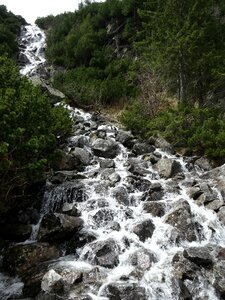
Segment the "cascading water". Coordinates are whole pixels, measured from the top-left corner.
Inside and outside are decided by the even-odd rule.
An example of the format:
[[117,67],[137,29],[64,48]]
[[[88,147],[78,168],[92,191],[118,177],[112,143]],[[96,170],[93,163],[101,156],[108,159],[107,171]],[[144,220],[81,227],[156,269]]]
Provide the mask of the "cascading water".
[[[67,106],[74,121],[74,134],[68,139],[65,151],[69,157],[78,159],[83,167],[78,172],[76,167],[66,171],[62,170],[56,173],[61,179],[54,180],[50,179],[47,184],[42,207],[42,216],[57,213],[63,215],[62,206],[76,207],[84,224],[78,235],[84,243],[72,243],[68,252],[68,244],[64,243],[63,256],[54,262],[50,262],[41,284],[43,293],[38,299],[45,299],[43,295],[50,293],[57,294],[57,283],[61,282],[60,299],[129,300],[148,300],[203,299],[214,300],[224,296],[223,281],[217,278],[224,261],[225,234],[224,225],[220,222],[218,217],[224,206],[224,195],[219,182],[224,173],[223,167],[216,172],[221,175],[220,179],[198,167],[194,159],[178,157],[168,152],[140,142],[114,125],[103,122],[93,115]],[[26,35],[22,35],[21,40],[26,47],[23,51],[30,63],[21,69],[21,74],[30,75],[44,60],[43,53],[40,47],[44,46],[45,37],[36,27],[26,27]],[[39,222],[32,237],[39,239]],[[18,294],[21,289],[21,282],[15,281]],[[13,295],[4,293],[1,299],[8,299]]]

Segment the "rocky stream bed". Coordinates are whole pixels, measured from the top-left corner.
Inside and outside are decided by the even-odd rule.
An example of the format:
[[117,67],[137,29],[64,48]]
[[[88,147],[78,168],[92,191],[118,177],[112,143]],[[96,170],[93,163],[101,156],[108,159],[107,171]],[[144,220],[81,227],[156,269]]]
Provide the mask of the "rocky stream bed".
[[3,245],[0,281],[0,299],[75,300],[151,300],[182,300],[186,299],[203,300],[225,299],[225,165],[213,169],[206,158],[179,156],[163,138],[152,138],[147,141],[140,141],[130,133],[107,122],[98,114],[92,114],[67,106],[73,119],[73,134],[64,146],[64,157],[47,180],[40,205],[29,207],[20,212],[13,221],[9,220],[1,226],[0,233],[5,239]]

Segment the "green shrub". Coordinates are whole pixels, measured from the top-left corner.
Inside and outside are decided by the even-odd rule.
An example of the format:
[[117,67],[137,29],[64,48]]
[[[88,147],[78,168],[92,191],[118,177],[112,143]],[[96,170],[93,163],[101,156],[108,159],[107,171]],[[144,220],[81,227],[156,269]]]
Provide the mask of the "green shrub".
[[53,157],[59,143],[70,133],[71,125],[71,121],[67,111],[62,107],[52,107],[49,99],[39,88],[35,87],[25,78],[21,78],[18,69],[11,60],[0,56],[0,129],[0,183],[1,197],[5,198],[10,196],[14,189],[20,186],[22,188],[35,181],[41,179],[51,163],[51,158]]

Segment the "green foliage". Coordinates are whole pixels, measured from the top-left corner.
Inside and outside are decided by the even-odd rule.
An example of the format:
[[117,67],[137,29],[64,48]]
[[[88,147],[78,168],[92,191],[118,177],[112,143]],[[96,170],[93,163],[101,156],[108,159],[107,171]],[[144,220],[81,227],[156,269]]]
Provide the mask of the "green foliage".
[[71,13],[67,13],[56,16],[53,20],[51,16],[45,18],[39,19],[35,22],[45,28],[49,25],[50,29],[47,36],[47,46],[46,55],[49,61],[55,65],[66,69],[63,73],[57,74],[54,82],[56,87],[60,89],[71,99],[82,105],[111,104],[134,95],[136,90],[134,84],[128,74],[129,70],[133,68],[133,58],[132,42],[135,36],[137,21],[137,9],[135,5],[135,0],[108,0],[101,3],[95,3],[87,2],[81,5],[78,11]]
[[182,107],[177,110],[169,110],[159,114],[157,117],[148,122],[147,129],[148,127],[148,135],[155,135],[160,134],[162,135],[176,146],[189,147],[195,151],[213,158],[223,158],[225,154],[225,142],[224,138],[225,134],[225,118],[223,113],[219,110],[212,107],[203,107],[199,108],[187,107]]
[[21,26],[26,24],[25,20],[21,17],[20,16],[16,16],[12,13],[7,11],[7,10],[6,6],[2,5],[0,5],[0,55],[7,55],[13,58],[18,50],[18,46],[16,38],[20,31]]
[[23,187],[38,179],[42,178],[49,165],[59,142],[63,140],[70,132],[71,124],[70,118],[66,110],[60,106],[53,108],[47,96],[41,92],[39,88],[35,87],[25,78],[20,77],[18,69],[12,61],[4,57],[0,57],[0,129],[0,183],[1,197],[8,197],[19,186]]
[[[225,25],[224,20],[225,6],[222,0],[217,1],[191,0],[179,0],[159,1],[146,0],[139,12],[144,24],[144,30],[142,36],[145,35],[147,39],[141,40],[142,49],[145,44],[144,49],[153,69],[157,71],[167,84],[171,91],[178,94],[180,101],[188,101],[197,102],[201,105],[209,100],[208,96],[216,93],[221,86],[221,82],[224,82],[224,75],[223,68],[225,61],[224,47],[225,45]],[[213,97],[209,99],[212,101]]]

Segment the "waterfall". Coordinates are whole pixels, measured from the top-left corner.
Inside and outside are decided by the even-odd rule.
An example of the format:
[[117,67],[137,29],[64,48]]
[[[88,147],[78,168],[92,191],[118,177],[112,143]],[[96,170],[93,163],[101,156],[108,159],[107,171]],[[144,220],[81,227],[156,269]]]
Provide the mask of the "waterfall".
[[[67,218],[68,223],[77,218],[83,220],[82,227],[75,239],[61,244],[55,240],[63,249],[61,257],[49,263],[48,269],[42,279],[41,286],[44,293],[57,293],[56,283],[63,285],[59,299],[140,300],[218,299],[224,295],[223,284],[219,277],[222,273],[225,254],[225,233],[223,220],[224,192],[221,182],[224,172],[223,167],[209,171],[194,158],[178,156],[168,149],[137,140],[132,134],[103,119],[98,115],[88,113],[66,105],[74,121],[73,134],[68,139],[64,150],[67,157],[75,162],[79,167],[58,170],[47,182],[41,212],[42,216]],[[28,76],[36,74],[39,66],[45,63],[44,53],[45,39],[44,33],[34,26],[25,26],[21,38],[22,52],[27,58],[27,64],[21,67],[21,74]],[[31,238],[42,239],[38,234],[39,226],[43,226],[41,221],[34,226],[36,234]],[[76,216],[65,217],[68,206],[68,210],[76,208]],[[12,284],[18,287],[17,292],[21,289],[21,281]],[[9,295],[4,293],[2,299],[9,299],[14,293]]]

